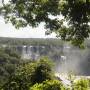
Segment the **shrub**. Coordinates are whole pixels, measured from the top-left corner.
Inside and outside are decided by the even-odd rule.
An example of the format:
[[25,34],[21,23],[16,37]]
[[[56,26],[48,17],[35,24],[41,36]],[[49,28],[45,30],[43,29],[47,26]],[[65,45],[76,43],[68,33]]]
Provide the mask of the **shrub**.
[[73,90],[90,90],[89,84],[89,80],[87,79],[79,79],[81,80],[76,80],[78,81],[74,82],[73,86]]
[[57,80],[47,80],[43,82],[44,83],[38,84],[38,83],[32,86],[29,90],[66,90],[65,86],[59,81]]

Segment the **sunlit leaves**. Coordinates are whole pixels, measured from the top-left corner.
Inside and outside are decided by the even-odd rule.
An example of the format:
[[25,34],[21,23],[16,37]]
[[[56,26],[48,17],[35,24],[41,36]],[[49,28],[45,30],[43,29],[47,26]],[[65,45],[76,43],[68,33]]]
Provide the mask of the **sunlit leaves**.
[[81,90],[89,90],[90,88],[89,84],[89,80],[87,79],[81,78],[83,79],[78,80],[75,82],[74,82],[73,86],[73,90],[78,90],[76,89]]
[[[30,90],[66,90],[65,86],[59,81],[57,80],[48,80],[44,81],[44,82],[40,84],[36,84],[29,89]],[[68,89],[67,88],[67,90],[68,90]]]

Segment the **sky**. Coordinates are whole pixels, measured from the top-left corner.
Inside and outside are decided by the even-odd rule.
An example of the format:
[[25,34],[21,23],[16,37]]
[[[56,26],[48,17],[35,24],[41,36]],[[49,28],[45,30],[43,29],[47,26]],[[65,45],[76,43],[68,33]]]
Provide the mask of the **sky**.
[[[35,28],[29,27],[29,26],[25,28],[15,29],[14,25],[13,27],[12,24],[8,23],[9,24],[5,24],[4,20],[0,15],[0,37],[11,37],[15,38],[13,37],[22,38],[55,38],[56,34],[55,36],[55,33],[53,33],[50,35],[45,35],[45,31],[46,31],[44,28],[43,24],[40,24],[39,27]],[[1,4],[2,0],[0,0],[0,5],[3,5]],[[9,0],[5,0],[6,4],[8,1]]]
[[55,33],[53,33],[50,35],[45,35],[45,31],[46,31],[44,28],[43,24],[40,24],[39,27],[35,28],[29,27],[29,26],[25,28],[15,29],[14,25],[13,27],[12,24],[8,23],[9,24],[5,24],[4,20],[1,16],[0,18],[0,36],[3,37],[11,37],[24,38],[55,38]]

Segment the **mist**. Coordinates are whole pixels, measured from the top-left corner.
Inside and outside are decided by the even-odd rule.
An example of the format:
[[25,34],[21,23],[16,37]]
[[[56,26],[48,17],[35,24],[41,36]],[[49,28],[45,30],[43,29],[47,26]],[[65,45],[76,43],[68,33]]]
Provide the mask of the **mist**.
[[56,72],[61,73],[67,74],[71,73],[75,75],[90,75],[90,71],[89,66],[90,66],[89,57],[89,48],[81,49],[77,47],[75,47],[67,43],[66,42],[63,46],[63,55],[62,55],[60,60],[56,65]]

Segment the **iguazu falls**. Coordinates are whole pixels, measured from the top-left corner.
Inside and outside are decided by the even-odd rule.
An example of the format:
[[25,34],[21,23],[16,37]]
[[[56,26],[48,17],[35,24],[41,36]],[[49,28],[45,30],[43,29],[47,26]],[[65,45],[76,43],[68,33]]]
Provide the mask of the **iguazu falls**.
[[[13,81],[14,79],[13,75],[17,73],[18,76],[21,72],[21,75],[25,74],[25,76],[20,79],[24,79],[26,77],[30,78],[29,74],[31,73],[31,75],[34,79],[33,73],[37,74],[39,74],[38,72],[40,72],[45,69],[45,70],[49,70],[50,68],[51,67],[47,65],[47,62],[43,61],[43,59],[47,59],[49,60],[48,63],[49,65],[49,62],[52,62],[51,70],[47,72],[46,71],[47,76],[48,74],[53,72],[52,77],[53,79],[56,78],[56,80],[62,81],[63,84],[67,87],[71,89],[72,81],[73,79],[73,82],[77,80],[86,80],[90,79],[90,67],[89,69],[90,63],[90,50],[89,45],[87,42],[85,49],[81,49],[77,47],[71,45],[71,44],[63,42],[58,39],[36,39],[28,38],[30,39],[8,38],[2,38],[1,36],[0,43],[0,70],[1,76],[0,74],[1,79],[0,79],[2,83],[1,86],[5,84],[6,85],[7,85],[6,83],[9,79],[9,75],[10,77],[12,76]],[[39,71],[36,73],[33,71],[32,71],[28,65],[30,64],[31,63],[34,65],[36,63],[40,64],[40,67],[37,65],[37,69],[33,66],[31,64],[31,68],[35,69],[36,70],[39,69],[39,68],[42,70]],[[45,72],[42,72],[39,78],[39,76],[37,75],[35,80],[38,80],[40,77],[40,81],[41,80],[45,77],[41,75],[44,73],[45,74]],[[46,64],[47,68],[43,66],[43,63]],[[28,72],[29,68],[31,70],[31,71],[32,72]],[[22,71],[26,69],[26,72]],[[19,68],[21,71],[18,72]],[[41,63],[40,62],[41,59],[42,60]],[[32,81],[33,83],[36,81]],[[46,77],[47,79],[48,80],[48,77]],[[50,80],[51,78],[51,77],[49,78]],[[17,79],[16,77],[15,81]],[[85,82],[83,81],[82,81],[83,83]]]

